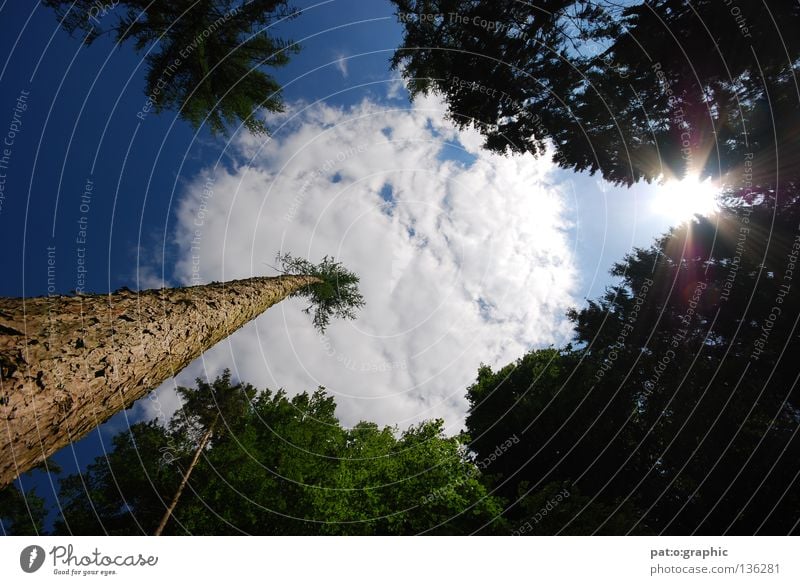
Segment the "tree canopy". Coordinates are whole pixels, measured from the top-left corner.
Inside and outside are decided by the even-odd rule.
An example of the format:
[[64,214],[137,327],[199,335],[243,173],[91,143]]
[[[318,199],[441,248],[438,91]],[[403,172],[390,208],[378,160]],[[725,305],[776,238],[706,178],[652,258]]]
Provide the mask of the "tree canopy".
[[181,469],[191,456],[195,443],[188,438],[198,430],[184,421],[193,417],[198,401],[203,403],[201,419],[210,401],[200,395],[212,392],[221,396],[251,396],[246,410],[236,409],[236,424],[208,443],[164,534],[363,534],[464,533],[489,522],[501,509],[497,499],[489,495],[460,438],[443,435],[442,421],[427,421],[402,432],[363,422],[347,430],[336,420],[334,400],[322,389],[290,398],[282,391],[265,390],[254,396],[252,385],[232,383],[227,373],[211,384],[199,380],[197,389],[180,389],[186,401],[166,427],[154,421],[138,423],[113,437],[113,450],[105,457],[98,457],[83,474],[62,479],[60,496],[64,516],[55,525],[58,534],[151,534],[180,481]]
[[[198,437],[210,426],[225,423],[204,448],[165,534],[787,534],[798,529],[797,461],[800,456],[797,368],[793,361],[800,344],[796,326],[800,301],[793,279],[800,253],[800,212],[793,184],[778,192],[762,192],[750,202],[734,196],[715,218],[697,218],[670,230],[649,247],[635,250],[611,269],[617,280],[603,295],[569,314],[576,330],[572,343],[564,347],[538,349],[501,368],[482,366],[466,393],[470,406],[464,435],[445,437],[441,420],[425,421],[402,432],[364,421],[347,429],[336,419],[334,399],[322,389],[292,397],[232,381],[228,372],[210,384],[198,379],[196,389],[182,388],[183,406],[167,425],[144,421],[115,436],[109,456],[97,458],[83,474],[61,479],[59,534],[149,534],[161,517],[198,445]],[[19,492],[3,495],[14,500],[3,515],[4,530],[27,530]]]
[[728,206],[715,218],[699,218],[674,229],[646,249],[638,249],[612,268],[619,282],[585,308],[570,313],[576,332],[572,347],[535,351],[496,372],[484,366],[468,392],[471,408],[467,424],[478,458],[486,456],[507,433],[517,433],[522,443],[499,461],[492,471],[498,494],[514,502],[503,513],[513,528],[532,520],[547,494],[564,488],[589,499],[584,503],[569,498],[548,515],[546,524],[531,525],[542,533],[609,533],[646,532],[680,534],[786,534],[798,529],[797,462],[800,452],[796,355],[800,349],[796,325],[800,300],[793,278],[800,252],[800,221],[795,190],[781,197],[767,194],[759,203]]
[[23,492],[17,485],[11,484],[0,490],[0,532],[4,535],[13,535],[22,536],[43,534],[46,511],[45,501],[35,493],[34,489]]
[[145,54],[146,72],[146,102],[140,114],[142,118],[151,110],[158,112],[176,108],[180,116],[196,128],[205,125],[214,133],[225,133],[228,126],[241,123],[251,132],[264,133],[268,129],[258,109],[276,112],[283,110],[279,84],[264,68],[280,67],[288,63],[290,53],[299,50],[295,43],[273,36],[272,26],[293,14],[286,0],[172,0],[168,2],[154,2],[150,0],[124,0],[107,7],[94,0],[44,0],[44,4],[54,9],[63,28],[71,34],[80,35],[88,45],[107,33],[113,35],[117,43],[132,41],[136,50]]
[[413,95],[436,91],[444,97],[450,117],[460,126],[474,126],[484,135],[486,148],[499,152],[553,153],[553,160],[563,168],[600,173],[611,182],[628,185],[640,180],[668,179],[687,175],[712,176],[739,183],[747,155],[759,152],[754,171],[758,180],[774,177],[776,168],[795,170],[798,160],[796,133],[800,125],[800,96],[797,89],[800,42],[793,31],[800,17],[800,5],[788,0],[770,3],[666,0],[626,3],[608,1],[558,0],[538,2],[451,0],[392,0],[405,31],[403,43],[393,56],[393,66],[401,70]]

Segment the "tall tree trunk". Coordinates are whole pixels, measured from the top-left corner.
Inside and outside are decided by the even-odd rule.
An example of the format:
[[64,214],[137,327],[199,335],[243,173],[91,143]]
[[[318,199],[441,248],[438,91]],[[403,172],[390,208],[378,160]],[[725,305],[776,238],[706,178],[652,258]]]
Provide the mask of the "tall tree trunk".
[[272,278],[264,277],[190,287],[133,292],[125,289],[108,295],[54,296],[24,299],[0,298],[0,487],[8,484],[20,474],[32,468],[64,446],[82,437],[114,414],[125,408],[167,379],[174,376],[202,353],[290,294],[319,280],[310,276],[281,276]]
[[157,528],[154,533],[154,536],[160,536],[167,524],[188,482],[190,476],[193,470],[196,466],[202,452],[212,435],[218,419],[217,417],[204,434],[199,443],[195,451],[193,458],[180,483],[169,506],[165,512]]

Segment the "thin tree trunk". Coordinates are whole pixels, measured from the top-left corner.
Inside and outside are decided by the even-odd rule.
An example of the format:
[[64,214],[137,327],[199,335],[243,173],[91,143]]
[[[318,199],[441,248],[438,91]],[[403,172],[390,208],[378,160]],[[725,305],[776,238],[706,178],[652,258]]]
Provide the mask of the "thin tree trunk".
[[79,439],[103,422],[176,374],[205,351],[290,294],[319,280],[310,276],[281,276],[272,278],[263,277],[191,287],[134,292],[124,289],[109,295],[53,296],[22,299],[0,297],[0,488],[66,445]]
[[154,536],[160,536],[167,524],[188,482],[190,476],[193,470],[196,466],[202,452],[212,435],[218,419],[217,417],[202,437],[194,454],[194,456],[181,481],[171,502],[154,533]]

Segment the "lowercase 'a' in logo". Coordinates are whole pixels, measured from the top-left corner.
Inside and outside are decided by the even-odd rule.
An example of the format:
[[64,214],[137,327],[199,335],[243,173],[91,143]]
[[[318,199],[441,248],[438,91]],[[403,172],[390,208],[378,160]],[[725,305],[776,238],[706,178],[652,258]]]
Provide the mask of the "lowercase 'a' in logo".
[[38,570],[43,564],[45,560],[45,552],[43,548],[37,545],[30,545],[23,549],[20,555],[20,565],[23,571],[27,573],[32,573]]

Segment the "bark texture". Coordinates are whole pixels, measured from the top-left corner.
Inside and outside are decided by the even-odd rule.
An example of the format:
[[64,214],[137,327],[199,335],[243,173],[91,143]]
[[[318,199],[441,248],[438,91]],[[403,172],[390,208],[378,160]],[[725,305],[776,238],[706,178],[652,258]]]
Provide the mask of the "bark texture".
[[308,276],[282,276],[272,278],[264,277],[190,287],[132,292],[124,289],[108,295],[57,296],[29,298],[0,298],[0,487],[8,484],[20,474],[32,468],[64,446],[78,439],[177,373],[204,352],[276,303],[318,279]]

